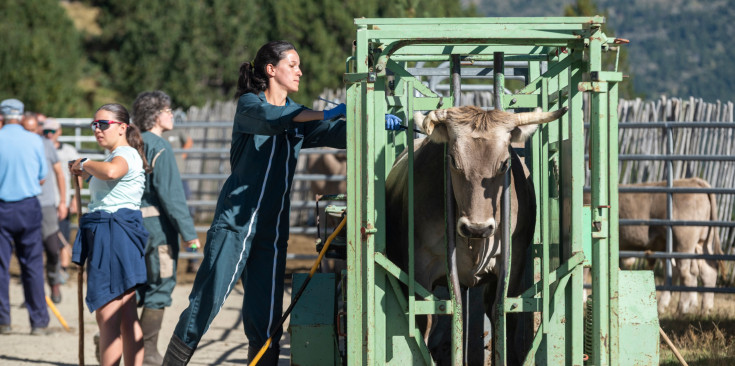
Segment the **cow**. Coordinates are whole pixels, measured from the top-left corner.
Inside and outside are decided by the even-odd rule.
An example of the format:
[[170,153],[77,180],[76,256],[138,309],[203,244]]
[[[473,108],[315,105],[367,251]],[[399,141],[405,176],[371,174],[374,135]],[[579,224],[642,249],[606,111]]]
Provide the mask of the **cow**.
[[[722,254],[721,246],[717,227],[697,226],[673,226],[673,251],[677,253],[706,254]],[[619,193],[619,219],[667,219],[667,195],[663,193]],[[672,220],[701,221],[718,220],[716,203],[714,194],[694,193],[674,193],[673,197]],[[620,226],[619,237],[619,250],[652,251],[666,251],[666,226],[636,226],[626,225]],[[712,260],[672,259],[674,277],[680,279],[684,286],[697,287],[699,277],[705,287],[716,287],[718,262]],[[692,311],[698,304],[697,292],[682,292],[678,306],[678,311],[685,313]],[[673,187],[700,188],[710,188],[709,184],[701,178],[688,178],[673,181]],[[714,305],[714,293],[704,293],[701,311],[705,313],[711,311]],[[663,313],[670,303],[670,292],[666,291],[661,294],[658,305],[658,313]],[[619,187],[667,187],[667,181],[623,185]],[[633,257],[621,261],[621,267],[630,267],[635,260]]]
[[[506,170],[511,169],[511,216],[512,248],[509,296],[518,296],[521,292],[521,277],[524,271],[526,253],[531,243],[535,225],[535,196],[527,168],[510,147],[512,143],[525,141],[535,130],[537,125],[558,119],[566,112],[566,108],[551,112],[534,111],[516,114],[498,110],[486,111],[473,105],[432,111],[425,117],[418,113],[414,118],[417,124],[429,137],[415,140],[414,149],[414,200],[415,277],[418,283],[430,290],[446,281],[446,264],[444,186],[444,143],[451,159],[450,173],[456,207],[455,231],[456,235],[458,277],[461,286],[470,287],[487,284],[485,310],[492,321],[494,317],[495,289],[497,285],[501,254],[502,228],[500,203]],[[386,180],[386,208],[387,236],[386,251],[389,258],[405,270],[407,266],[408,220],[408,155],[405,150],[396,160]],[[508,314],[508,343],[518,345],[518,349],[508,349],[508,364],[520,364],[530,344],[532,330],[530,313]],[[426,341],[429,328],[424,333]]]
[[[342,152],[337,152],[333,154],[313,154],[308,157],[307,166],[307,171],[312,174],[339,175],[345,176],[347,174],[346,153]],[[320,195],[346,193],[346,181],[337,181],[315,180],[310,182],[310,190],[313,195],[320,194]]]

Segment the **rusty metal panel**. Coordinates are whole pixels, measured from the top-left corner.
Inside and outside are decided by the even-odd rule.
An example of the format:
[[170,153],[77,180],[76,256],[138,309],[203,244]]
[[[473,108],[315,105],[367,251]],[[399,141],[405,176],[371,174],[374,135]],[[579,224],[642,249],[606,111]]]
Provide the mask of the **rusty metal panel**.
[[659,364],[659,327],[654,277],[652,271],[619,271],[619,329],[620,365],[637,365],[642,366]]
[[[315,273],[292,312],[289,326],[291,353],[291,364],[305,366],[340,365],[335,324],[336,314],[336,275],[332,273]],[[293,276],[293,288],[300,288],[309,274],[296,272]],[[295,296],[296,292],[291,295]]]

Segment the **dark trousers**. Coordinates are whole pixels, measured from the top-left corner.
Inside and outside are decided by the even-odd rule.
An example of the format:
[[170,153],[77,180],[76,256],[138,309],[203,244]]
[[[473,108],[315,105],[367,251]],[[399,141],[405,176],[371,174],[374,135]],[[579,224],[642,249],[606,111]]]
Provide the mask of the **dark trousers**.
[[226,299],[238,280],[243,280],[245,295],[242,309],[244,329],[249,342],[248,347],[260,348],[272,334],[272,346],[278,352],[278,344],[282,334],[282,328],[275,329],[275,334],[270,333],[281,317],[287,246],[286,240],[280,240],[277,246],[272,242],[258,240],[257,235],[252,244],[247,239],[247,230],[236,232],[221,228],[211,228],[208,233],[202,264],[197,273],[192,290],[189,296],[190,305],[181,315],[173,334],[194,350],[216,315],[221,309]]
[[11,325],[10,313],[9,288],[10,277],[9,272],[10,261],[14,242],[16,255],[21,266],[21,280],[23,285],[25,301],[29,314],[31,326],[35,328],[47,327],[49,323],[49,317],[45,301],[44,280],[43,248],[41,230],[41,209],[38,201],[34,196],[17,202],[0,202],[0,325]]

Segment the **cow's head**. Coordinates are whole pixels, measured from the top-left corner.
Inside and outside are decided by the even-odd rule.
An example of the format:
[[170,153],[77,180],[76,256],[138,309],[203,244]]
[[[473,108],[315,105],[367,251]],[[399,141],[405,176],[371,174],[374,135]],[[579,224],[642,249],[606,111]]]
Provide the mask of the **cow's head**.
[[419,113],[414,116],[417,125],[421,127],[434,143],[447,143],[451,162],[451,174],[453,189],[457,204],[457,233],[466,238],[485,238],[493,236],[498,225],[500,210],[500,201],[505,173],[510,165],[509,145],[513,142],[522,142],[532,135],[538,124],[549,122],[557,119],[565,113],[567,108],[552,112],[541,112],[539,108],[535,112],[515,113],[494,110],[486,111],[473,105],[432,111],[425,117]]

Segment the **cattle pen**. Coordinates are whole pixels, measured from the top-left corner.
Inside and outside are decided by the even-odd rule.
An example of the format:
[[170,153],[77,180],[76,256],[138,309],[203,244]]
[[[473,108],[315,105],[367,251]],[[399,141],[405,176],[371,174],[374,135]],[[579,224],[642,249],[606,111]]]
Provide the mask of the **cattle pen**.
[[[337,211],[346,210],[349,221],[346,239],[348,268],[341,276],[316,278],[312,295],[335,303],[331,317],[296,308],[300,321],[291,330],[302,334],[292,340],[311,339],[311,344],[292,344],[293,364],[434,364],[429,348],[416,333],[416,318],[430,313],[448,317],[460,313],[456,299],[442,299],[410,284],[414,275],[394,266],[382,254],[390,239],[385,236],[381,185],[397,153],[411,145],[410,134],[383,132],[378,116],[389,112],[401,116],[411,126],[411,112],[451,107],[461,102],[462,94],[477,84],[462,85],[468,74],[489,72],[490,80],[502,87],[508,64],[523,71],[524,88],[499,97],[494,103],[504,109],[522,110],[539,107],[547,111],[569,106],[571,112],[560,121],[543,125],[523,151],[532,171],[539,207],[532,262],[528,263],[539,277],[521,297],[507,297],[501,304],[501,316],[520,311],[540,313],[540,325],[523,364],[657,364],[659,346],[640,341],[641,333],[657,339],[651,312],[650,297],[654,290],[651,273],[617,273],[615,225],[631,222],[615,222],[618,169],[617,142],[612,137],[619,133],[616,84],[622,80],[620,72],[603,70],[599,60],[604,52],[615,54],[617,44],[600,33],[601,17],[582,18],[428,19],[357,19],[357,41],[345,75],[351,131],[348,152],[352,168],[348,177],[332,176],[325,179],[349,180],[347,203],[337,203]],[[418,62],[448,63],[447,78],[458,81],[447,86],[447,96],[428,86],[411,66]],[[224,180],[229,148],[206,146],[188,151],[217,161],[217,172],[189,174],[188,180]],[[465,335],[454,335],[461,349],[454,364],[474,364],[479,351],[463,341],[479,333],[465,321],[459,328]],[[597,193],[595,211],[581,205],[586,149],[588,143],[592,148],[592,191]],[[582,304],[581,266],[591,266],[595,272],[592,301]],[[195,128],[231,127],[231,122],[205,122],[191,117],[178,127]],[[494,338],[496,363],[504,364],[504,345],[502,323]],[[581,94],[590,94],[593,114],[589,119],[583,117]],[[326,178],[305,173],[296,177],[304,182]],[[592,128],[592,137],[587,141],[583,131],[586,120]],[[314,209],[312,202],[296,201],[296,208]],[[627,308],[634,301],[646,301],[646,305],[635,310]],[[205,207],[213,203],[202,199],[193,201],[195,206]],[[313,233],[314,229],[294,228],[291,233]],[[675,159],[667,156],[659,161],[670,162]],[[331,152],[316,150],[307,153],[318,154]],[[716,193],[732,193],[717,187]],[[227,132],[220,138],[226,142]],[[666,126],[648,125],[660,129]]]

